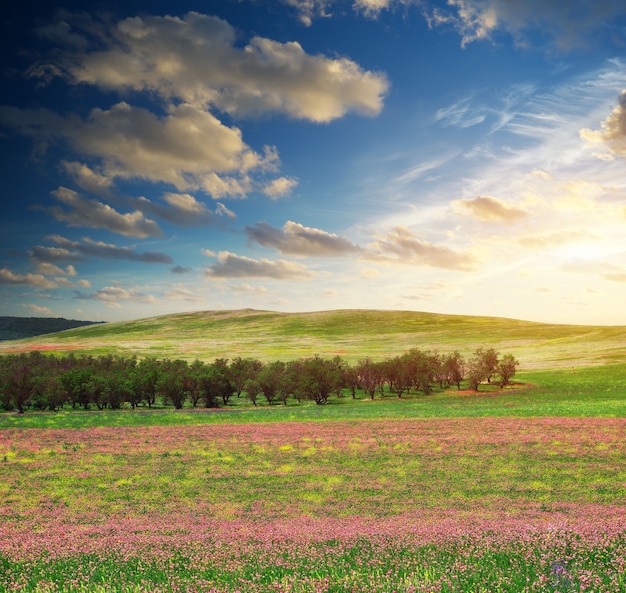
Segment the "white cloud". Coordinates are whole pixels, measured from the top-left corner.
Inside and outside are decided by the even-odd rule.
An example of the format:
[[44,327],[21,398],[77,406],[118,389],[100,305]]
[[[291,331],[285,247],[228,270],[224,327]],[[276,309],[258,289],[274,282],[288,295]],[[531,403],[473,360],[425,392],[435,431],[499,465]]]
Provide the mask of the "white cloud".
[[[216,17],[190,12],[182,17],[164,16],[151,16],[128,18],[117,23],[108,33],[107,48],[92,52],[76,51],[71,46],[55,66],[64,70],[69,79],[76,83],[87,83],[107,89],[149,91],[156,92],[167,100],[179,100],[201,108],[212,107],[238,116],[271,112],[281,112],[293,117],[318,122],[328,122],[352,111],[367,115],[374,115],[380,112],[388,84],[384,75],[363,70],[354,62],[346,58],[330,58],[308,55],[298,42],[283,43],[256,36],[243,48],[237,47],[235,30],[227,22]],[[79,30],[71,34],[86,34]]]
[[48,238],[61,248],[55,248],[39,246],[31,250],[31,257],[41,262],[50,261],[84,261],[84,256],[149,263],[173,263],[172,258],[166,254],[158,252],[137,252],[134,248],[122,247],[100,241],[95,241],[87,237],[79,241],[71,240],[58,235],[54,235]]
[[580,132],[582,138],[592,144],[603,143],[614,156],[626,157],[626,91],[622,91],[617,106],[601,125],[601,130],[591,130],[587,128],[583,128]]
[[511,206],[499,199],[489,196],[480,196],[473,199],[465,199],[453,201],[452,206],[458,208],[462,213],[467,213],[473,217],[483,221],[494,222],[513,223],[528,216],[528,212],[522,209]]
[[85,198],[73,190],[61,186],[51,194],[66,207],[54,206],[45,208],[56,220],[64,222],[73,227],[85,227],[99,229],[105,229],[126,236],[141,238],[162,236],[162,232],[155,222],[147,218],[139,211],[123,214],[118,212],[110,206],[102,202]]
[[262,295],[263,296],[269,293],[268,289],[262,285],[254,286],[247,283],[243,283],[236,285],[230,285],[229,287],[233,292],[242,293]]
[[31,274],[33,273],[23,274],[15,273],[7,268],[0,268],[0,284],[11,285],[30,286],[40,288],[45,288],[49,289],[58,287],[58,283],[48,279],[43,274]]
[[218,213],[222,214],[219,204],[215,213],[204,204],[188,193],[179,194],[179,193],[166,192],[163,196],[164,204],[151,201],[144,197],[140,197],[132,202],[138,209],[147,214],[161,218],[177,225],[186,227],[207,225],[214,222]]
[[165,292],[164,297],[170,301],[182,301],[196,303],[204,302],[205,296],[202,292],[191,290],[182,285],[180,286],[175,286]]
[[271,181],[263,190],[264,194],[273,199],[276,199],[284,196],[290,193],[292,189],[298,185],[298,181],[296,179],[285,177],[281,177]]
[[235,213],[224,205],[224,204],[217,202],[216,207],[215,214],[219,216],[224,216],[231,219],[235,219],[237,217]]
[[477,263],[475,256],[458,252],[446,246],[435,245],[429,242],[420,240],[410,231],[406,227],[398,226],[381,239],[368,245],[368,250],[363,257],[367,259],[414,266],[427,266],[458,270],[470,270],[476,267]]
[[367,16],[374,17],[378,16],[381,11],[390,7],[394,0],[354,0],[354,5],[355,10],[362,12]]
[[61,164],[66,172],[70,175],[78,186],[89,193],[101,196],[108,197],[111,195],[110,189],[112,185],[112,180],[106,176],[98,174],[85,164],[78,162],[73,162],[63,161]]
[[319,229],[304,226],[292,221],[287,221],[282,229],[277,229],[264,222],[257,223],[252,227],[246,227],[246,233],[249,239],[263,246],[275,248],[282,254],[289,255],[315,257],[328,257],[343,256],[360,252],[360,248],[345,238]]
[[79,153],[99,160],[99,168],[97,172],[79,163],[66,163],[65,168],[83,188],[100,195],[109,188],[110,181],[116,179],[140,179],[171,184],[180,191],[202,189],[216,198],[227,196],[244,196],[253,188],[249,175],[253,170],[264,171],[275,167],[278,158],[275,150],[267,147],[262,155],[255,152],[246,145],[238,128],[225,126],[212,114],[188,104],[181,104],[170,107],[167,115],[160,117],[148,110],[120,102],[108,109],[93,109],[85,120],[76,115],[60,116],[48,110],[31,110],[5,106],[0,108],[0,124],[21,134],[35,139],[42,151],[54,140],[63,140]]
[[245,277],[262,277],[283,280],[300,280],[312,278],[313,274],[303,264],[281,260],[274,261],[266,259],[257,260],[242,256],[226,251],[222,251],[217,254],[217,262],[205,271],[206,277],[211,279]]
[[117,286],[107,286],[90,294],[76,293],[76,298],[83,300],[98,300],[118,308],[120,301],[132,301],[153,304],[159,301],[152,295],[146,294],[142,292],[137,288],[127,289]]
[[299,19],[305,26],[310,26],[314,18],[327,18],[332,15],[328,10],[331,5],[333,4],[334,0],[283,0],[283,2],[289,6],[294,7],[298,13]]
[[512,35],[518,45],[530,47],[529,30],[539,31],[547,38],[553,40],[559,48],[567,50],[577,47],[587,46],[595,40],[595,35],[608,30],[613,20],[626,14],[626,7],[621,0],[595,0],[592,4],[587,0],[568,0],[567,7],[563,6],[563,0],[526,0],[519,2],[508,0],[447,0],[448,8],[439,8],[431,2],[424,3],[424,12],[431,26],[450,25],[456,27],[462,37],[462,45],[483,39],[488,39],[497,31],[504,31]]

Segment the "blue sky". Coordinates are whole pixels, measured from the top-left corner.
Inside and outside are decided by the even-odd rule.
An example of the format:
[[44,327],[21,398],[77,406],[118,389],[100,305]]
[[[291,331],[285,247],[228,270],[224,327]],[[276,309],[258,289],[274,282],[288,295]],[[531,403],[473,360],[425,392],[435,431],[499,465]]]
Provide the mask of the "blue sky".
[[0,315],[122,320],[183,311],[245,308],[296,311],[360,308],[416,310],[455,314],[490,315],[559,323],[626,324],[626,7],[622,0],[528,0],[520,3],[507,0],[238,0],[163,2],[51,3],[36,11],[26,2],[3,22],[0,99],[3,198],[0,225]]

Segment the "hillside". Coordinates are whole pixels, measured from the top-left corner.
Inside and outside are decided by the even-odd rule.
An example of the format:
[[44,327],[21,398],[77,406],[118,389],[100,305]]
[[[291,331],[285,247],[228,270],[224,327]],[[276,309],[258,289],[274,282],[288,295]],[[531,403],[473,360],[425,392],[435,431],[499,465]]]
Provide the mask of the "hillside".
[[478,317],[403,311],[345,310],[304,313],[284,313],[247,309],[232,311],[210,311],[169,315],[131,321],[86,326],[54,334],[0,344],[0,353],[37,350],[99,354],[110,353],[129,355],[209,360],[219,357],[254,357],[263,360],[288,360],[317,354],[326,357],[339,355],[352,363],[366,356],[381,360],[415,347],[443,351],[458,350],[467,355],[482,346],[496,348],[503,353],[513,353],[525,368],[567,368],[626,361],[626,326],[589,326],[546,324],[491,317]]
[[74,320],[70,320],[62,318],[22,317],[1,316],[0,319],[0,341],[23,339],[45,334],[49,334],[84,326],[96,324],[101,322]]

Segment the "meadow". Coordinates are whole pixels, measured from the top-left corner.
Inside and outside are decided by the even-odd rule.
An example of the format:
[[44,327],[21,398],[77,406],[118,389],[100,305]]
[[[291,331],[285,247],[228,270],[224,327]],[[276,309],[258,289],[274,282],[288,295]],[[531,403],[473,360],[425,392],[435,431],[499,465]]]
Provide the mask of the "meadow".
[[[34,412],[0,415],[0,591],[67,592],[204,592],[208,593],[435,592],[626,592],[626,365],[615,346],[624,340],[617,328],[586,330],[597,339],[588,350],[575,338],[585,332],[567,326],[539,331],[519,330],[517,345],[529,339],[530,363],[514,348],[522,363],[513,388],[472,393],[443,390],[427,396],[417,391],[404,398],[336,398],[324,406],[297,404],[252,407],[234,398],[233,405],[216,411],[183,409]],[[435,331],[431,322],[420,339],[438,335],[439,344],[473,347],[475,334]],[[488,323],[485,330],[500,348],[506,341]],[[288,330],[313,340],[316,333],[303,326]],[[357,350],[357,329],[347,337],[335,336]],[[545,342],[550,364],[543,364],[539,342]],[[60,334],[45,339],[58,344]],[[387,352],[395,334],[388,333]]]

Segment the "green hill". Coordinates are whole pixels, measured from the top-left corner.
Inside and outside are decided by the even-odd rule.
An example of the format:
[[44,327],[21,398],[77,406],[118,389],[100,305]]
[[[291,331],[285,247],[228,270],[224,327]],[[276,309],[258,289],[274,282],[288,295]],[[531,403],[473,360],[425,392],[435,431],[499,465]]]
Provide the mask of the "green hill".
[[327,357],[338,355],[352,363],[366,356],[378,359],[393,356],[414,347],[445,352],[457,350],[467,355],[479,347],[494,347],[503,353],[513,353],[525,369],[598,365],[610,362],[626,362],[626,326],[597,326],[546,324],[501,318],[435,314],[409,311],[343,310],[303,313],[284,313],[247,309],[228,311],[211,311],[175,314],[131,321],[91,325],[44,336],[0,343],[0,353],[39,350],[98,354],[111,353],[129,355],[210,360],[220,357],[253,357],[263,360],[289,360],[316,354]]

